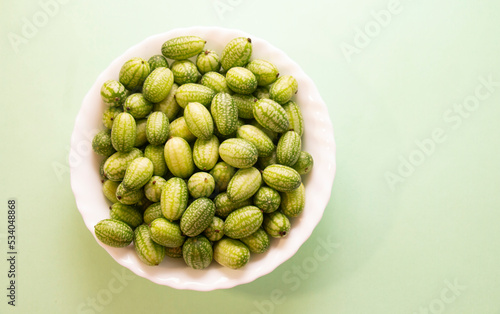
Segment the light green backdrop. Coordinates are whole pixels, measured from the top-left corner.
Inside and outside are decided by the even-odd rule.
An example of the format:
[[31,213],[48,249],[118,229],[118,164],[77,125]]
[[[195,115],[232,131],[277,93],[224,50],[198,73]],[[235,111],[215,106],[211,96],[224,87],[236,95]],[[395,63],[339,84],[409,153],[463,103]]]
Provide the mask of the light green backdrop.
[[[66,0],[44,12],[41,4],[55,1],[0,1],[0,72],[1,190],[0,257],[6,253],[6,203],[9,196],[19,199],[19,276],[18,305],[14,310],[6,306],[7,299],[1,295],[0,312],[92,313],[92,299],[97,312],[110,313],[252,313],[499,313],[500,309],[500,83],[500,3],[496,0],[400,0],[285,1],[227,0],[183,1],[88,1]],[[298,253],[274,272],[254,282],[228,290],[205,293],[176,290],[154,284],[119,266],[95,241],[82,222],[69,185],[68,155],[71,130],[83,97],[99,73],[124,50],[151,35],[174,28],[196,25],[215,25],[238,28],[265,39],[288,53],[314,79],[329,109],[338,147],[338,169],[331,200],[320,224]],[[3,256],[0,271],[0,286],[5,294],[7,265]],[[332,242],[328,255],[314,255],[319,245]],[[26,26],[35,18],[38,26]]]

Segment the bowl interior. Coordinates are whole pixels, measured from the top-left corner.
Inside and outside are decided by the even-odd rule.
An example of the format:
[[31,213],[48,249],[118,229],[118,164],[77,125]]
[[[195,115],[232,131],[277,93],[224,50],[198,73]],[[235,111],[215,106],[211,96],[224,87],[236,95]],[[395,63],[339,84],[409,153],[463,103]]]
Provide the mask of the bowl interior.
[[101,73],[85,97],[76,121],[71,141],[70,165],[71,169],[71,183],[77,205],[87,227],[94,236],[94,225],[103,219],[109,218],[109,204],[102,193],[102,186],[99,174],[100,157],[92,153],[86,153],[94,135],[103,128],[101,118],[106,106],[100,98],[100,87],[108,79],[117,79],[122,64],[132,57],[141,57],[147,60],[152,55],[161,54],[161,46],[167,40],[182,35],[197,35],[207,40],[205,48],[213,50],[220,55],[226,43],[236,37],[244,36],[252,38],[253,50],[252,59],[265,59],[275,64],[282,75],[292,75],[298,80],[299,90],[294,99],[300,106],[304,117],[305,129],[302,149],[312,154],[315,163],[312,171],[302,179],[306,187],[306,203],[304,211],[299,217],[291,219],[292,229],[288,236],[282,239],[273,239],[271,249],[263,254],[252,254],[250,262],[242,269],[232,270],[218,265],[215,261],[206,270],[194,270],[186,266],[182,259],[166,258],[158,267],[145,266],[137,256],[132,245],[125,248],[114,248],[107,246],[96,240],[115,260],[135,273],[156,283],[180,289],[187,289],[204,291],[231,287],[252,281],[270,272],[293,255],[308,238],[319,221],[329,200],[335,172],[335,146],[332,127],[326,106],[311,79],[303,72],[301,68],[284,53],[264,40],[240,31],[215,27],[191,27],[193,28],[177,29],[150,37],[129,49],[122,55],[116,59]]

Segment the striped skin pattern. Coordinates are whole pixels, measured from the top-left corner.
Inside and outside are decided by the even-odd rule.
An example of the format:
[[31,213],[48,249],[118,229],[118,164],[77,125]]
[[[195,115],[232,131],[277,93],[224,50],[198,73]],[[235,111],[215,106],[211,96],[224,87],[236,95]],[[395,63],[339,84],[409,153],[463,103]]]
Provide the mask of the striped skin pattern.
[[239,169],[232,178],[230,182],[227,189],[228,196],[231,201],[235,202],[251,198],[258,190],[262,183],[262,177],[260,172],[257,168],[252,167],[245,169]]
[[[231,138],[235,138],[236,136],[236,132],[231,133],[228,135],[224,135],[220,133],[215,124],[214,127],[214,133],[218,138],[222,140],[226,140]],[[236,124],[236,130],[241,126],[245,124],[245,122],[241,119],[238,118]]]
[[292,167],[292,168],[296,170],[299,174],[304,175],[310,172],[312,169],[314,165],[313,157],[308,152],[302,151],[301,150],[298,160]]
[[[277,141],[278,137],[278,133],[268,129],[259,124],[259,122],[255,119],[250,122],[250,125],[252,125],[256,127],[265,133],[273,142]],[[253,107],[252,108],[253,110]]]
[[[221,161],[221,162],[217,163],[210,172],[210,174],[214,177],[215,183],[215,191],[218,193],[226,190],[230,180],[235,173],[236,169],[225,162]],[[218,157],[218,153],[217,151],[217,155]]]
[[291,228],[290,222],[288,218],[282,213],[276,210],[275,212],[265,215],[263,223],[263,227],[267,233],[271,236],[275,238],[281,238],[287,236]]
[[150,73],[150,67],[148,62],[141,58],[132,58],[123,65],[120,71],[119,76],[119,82],[124,85],[127,90],[133,91],[138,90],[142,85],[147,77]]
[[246,65],[250,59],[252,53],[252,49],[251,38],[239,37],[232,40],[227,44],[223,50],[221,57],[221,64],[224,69],[228,70],[234,67],[241,67]]
[[224,235],[224,222],[221,218],[214,216],[212,221],[210,225],[205,229],[203,233],[207,238],[209,240],[213,242],[220,240]]
[[152,112],[147,119],[146,132],[147,141],[153,145],[161,145],[165,143],[168,137],[169,125],[169,121],[166,115],[162,112]]
[[260,209],[254,206],[248,206],[237,209],[228,215],[225,221],[224,228],[225,235],[235,239],[239,239],[250,235],[259,229],[263,221],[263,215]]
[[118,152],[125,153],[131,151],[134,147],[136,136],[136,123],[134,118],[130,114],[126,113],[120,113],[115,119],[113,125],[111,133],[111,140],[113,148]]
[[218,160],[219,156],[218,150],[220,144],[218,139],[214,134],[207,140],[201,139],[197,139],[194,145],[193,150],[193,159],[196,166],[200,169],[206,171],[211,170],[216,164]]
[[299,173],[292,168],[284,165],[274,164],[276,165],[271,165],[265,168],[262,174],[262,177],[265,183],[270,187],[280,192],[288,192],[293,190],[299,187],[301,183],[301,177]]
[[92,141],[92,148],[94,152],[102,156],[107,157],[111,155],[116,152],[112,145],[111,138],[111,132],[108,130],[103,130],[101,131],[95,135]]
[[101,242],[109,246],[116,247],[125,247],[129,245],[132,241],[134,237],[134,233],[131,227],[124,222],[112,219],[104,219],[94,226],[95,235]]
[[117,187],[116,196],[119,202],[126,205],[133,205],[138,203],[145,197],[142,189],[132,190],[127,190],[124,188],[122,183],[119,183],[121,184]]
[[246,68],[252,72],[255,76],[257,80],[258,86],[265,86],[269,85],[273,83],[278,79],[279,73],[277,67],[273,64],[265,60],[259,59],[255,59],[257,60],[253,60],[247,64]]
[[144,213],[143,216],[144,223],[149,225],[153,221],[158,218],[160,218],[164,217],[162,213],[161,207],[161,203],[160,202],[156,202],[147,207],[147,208]]
[[258,156],[258,152],[256,147],[251,143],[245,140],[241,139],[234,138],[230,138],[221,143],[219,147],[219,154],[223,161],[234,167],[239,168],[247,168],[252,167],[256,163]]
[[167,172],[167,165],[165,159],[164,150],[164,146],[162,145],[147,145],[144,151],[144,157],[148,158],[153,164],[153,175],[158,176],[164,176]]
[[196,237],[187,239],[183,246],[182,251],[183,258],[186,264],[190,267],[194,269],[203,269],[209,266],[213,259],[213,252],[212,247],[209,240],[203,236]]
[[161,51],[163,55],[167,58],[175,60],[182,60],[187,59],[200,53],[204,48],[206,41],[201,38],[197,36],[181,36],[169,40],[165,42],[162,46]]
[[211,115],[207,108],[203,105],[197,102],[193,102],[188,104],[185,108],[184,113],[184,117],[188,128],[190,132],[198,138],[205,139],[210,139],[213,133],[214,127],[213,120]]
[[176,61],[171,65],[171,70],[174,76],[174,80],[176,84],[180,85],[188,83],[196,83],[201,76],[195,64],[189,60],[179,60],[181,61]]
[[162,55],[153,55],[148,61],[148,62],[150,66],[150,71],[152,72],[157,68],[162,67],[169,68],[169,65],[167,59]]
[[211,223],[215,213],[215,204],[210,199],[206,198],[198,198],[189,205],[182,216],[180,221],[180,225],[182,232],[186,235],[191,237],[196,236],[203,232]]
[[133,229],[142,224],[143,220],[142,215],[137,208],[129,205],[125,205],[120,203],[116,203],[111,206],[110,218],[121,221],[127,224]]
[[186,182],[180,178],[175,177],[170,179],[169,179],[163,188],[161,196],[161,210],[164,217],[172,221],[180,219],[187,207],[188,199],[188,191]]
[[174,82],[174,76],[172,72],[169,68],[163,67],[159,67],[152,72],[146,79],[144,83],[142,91],[145,98],[149,101],[153,103],[157,103],[165,99],[169,93],[172,86]]
[[196,61],[196,65],[200,73],[203,74],[210,72],[218,72],[220,69],[221,65],[219,56],[215,51],[209,50],[205,50],[198,54]]
[[146,135],[147,119],[137,119],[136,122],[136,137],[134,145],[134,147],[141,147],[146,144],[148,143],[147,137]]
[[166,257],[167,256],[171,258],[182,258],[182,247],[170,248],[166,247],[165,250]]
[[215,91],[210,88],[200,84],[189,83],[183,85],[179,87],[175,95],[175,99],[180,107],[184,108],[189,104],[187,103],[196,102],[203,104],[201,105],[208,106],[211,102],[215,95]]
[[289,130],[294,131],[300,135],[298,136],[302,136],[304,131],[304,124],[302,114],[300,109],[298,105],[294,101],[290,101],[283,105],[283,107],[287,114],[288,119],[290,123],[289,128]]
[[166,183],[166,180],[160,176],[154,175],[148,182],[144,187],[144,191],[146,198],[152,202],[160,202],[161,199],[161,195],[163,187]]
[[305,189],[303,183],[298,188],[292,191],[282,193],[282,201],[280,207],[282,213],[289,217],[297,217],[303,210],[305,206]]
[[124,112],[131,114],[134,118],[139,119],[144,118],[152,111],[153,105],[151,102],[146,99],[142,93],[136,93],[129,96],[125,101],[123,105]]
[[271,87],[269,91],[270,98],[280,104],[284,104],[290,100],[295,93],[296,95],[298,88],[298,84],[296,80],[293,76],[287,75],[288,76],[283,76],[278,79]]
[[250,198],[241,201],[233,202],[233,201],[229,199],[227,192],[224,192],[219,194],[215,197],[214,201],[216,208],[216,215],[223,218],[227,217],[230,213],[237,209],[245,206],[252,205],[252,202]]
[[270,156],[275,148],[272,140],[262,131],[256,127],[251,125],[243,125],[238,129],[237,133],[237,137],[246,140],[254,145],[257,149],[259,157],[265,157]]
[[124,85],[119,82],[115,80],[108,80],[102,85],[100,93],[103,101],[110,106],[114,107],[122,105],[125,99],[128,95],[128,91],[125,89]]
[[236,93],[248,95],[253,93],[257,87],[257,80],[255,76],[252,72],[245,68],[241,67],[234,67],[227,71],[226,77],[226,81],[229,88]]
[[253,201],[254,205],[261,209],[265,213],[270,213],[276,211],[279,207],[282,201],[279,193],[275,190],[271,188],[263,186],[259,189],[253,197]]
[[153,175],[153,163],[148,158],[144,157],[139,157],[131,162],[126,171],[122,184],[124,189],[129,191],[134,190],[140,189],[150,180]]
[[289,121],[286,112],[281,105],[274,101],[269,99],[262,99],[257,101],[253,108],[254,117],[260,125],[261,125],[265,128],[275,132],[280,133],[286,132],[289,128]]
[[213,178],[209,173],[203,172],[197,172],[190,177],[188,181],[188,190],[190,195],[194,198],[209,197],[213,193],[215,186],[215,182]]
[[194,170],[194,165],[191,148],[188,143],[183,139],[179,137],[174,137],[168,140],[164,148],[164,153],[167,166],[169,170],[174,176],[182,178],[187,178],[193,174]]
[[238,269],[246,265],[250,259],[250,251],[247,246],[238,240],[227,238],[223,238],[215,244],[214,249],[214,258],[216,262],[223,266],[233,269]]
[[155,266],[161,263],[165,256],[165,247],[153,241],[151,237],[151,232],[148,226],[143,224],[139,226],[135,229],[134,236],[134,244],[135,250],[141,261],[150,266]]
[[251,95],[247,95],[236,94],[232,95],[234,101],[238,109],[238,115],[240,118],[247,119],[252,119],[254,118],[253,113],[253,107],[254,105],[258,100],[255,96]]
[[105,127],[110,130],[112,129],[112,125],[116,116],[122,112],[123,112],[123,108],[121,107],[110,107],[105,110],[102,117],[102,122]]
[[180,117],[172,121],[172,122],[169,127],[169,138],[178,137],[182,138],[186,141],[188,142],[192,142],[196,140],[197,138],[189,130],[186,123],[185,118],[186,117]]
[[226,79],[225,76],[219,73],[215,72],[206,72],[208,73],[204,74],[200,82],[202,85],[207,87],[213,90],[217,93],[221,93],[222,92],[227,93],[231,93],[232,92],[227,85]]
[[219,93],[214,96],[212,101],[210,111],[218,131],[223,135],[228,135],[233,133],[237,131],[238,113],[238,109],[232,98],[230,94],[226,93]]
[[164,113],[167,117],[169,122],[174,120],[174,119],[177,115],[180,109],[180,107],[177,103],[174,96],[179,86],[178,85],[174,83],[171,88],[170,91],[165,99],[159,102],[154,104],[153,109],[153,111],[160,111]]
[[127,168],[130,163],[135,159],[143,156],[143,152],[136,148],[133,148],[130,152],[126,153],[117,152],[112,155],[108,158],[104,164],[103,168],[105,176],[110,180],[115,181],[119,181],[123,180]]
[[119,182],[112,181],[110,180],[106,180],[103,184],[102,189],[103,193],[108,200],[112,203],[117,203],[118,201],[116,197],[116,191],[119,184]]
[[295,131],[289,131],[284,134],[281,137],[276,148],[277,158],[278,163],[287,166],[293,166],[297,161],[300,155],[301,149],[301,137]]
[[267,87],[259,86],[253,94],[256,98],[261,99],[270,99],[269,92],[269,91]]
[[251,253],[255,253],[258,254],[266,252],[270,247],[270,240],[269,236],[261,226],[259,229],[250,235],[246,237],[241,238],[240,241],[242,241],[249,249]]
[[175,222],[171,222],[164,218],[160,217],[151,222],[150,231],[151,229],[151,237],[153,241],[163,246],[168,247],[178,247],[182,245],[185,241],[185,237],[182,233],[180,229],[179,224]]

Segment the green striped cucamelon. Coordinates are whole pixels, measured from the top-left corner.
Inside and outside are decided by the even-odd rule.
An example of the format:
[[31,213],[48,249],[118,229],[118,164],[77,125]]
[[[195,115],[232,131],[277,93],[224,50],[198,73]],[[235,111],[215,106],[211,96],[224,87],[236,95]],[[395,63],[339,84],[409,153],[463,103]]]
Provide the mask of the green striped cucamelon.
[[211,170],[216,164],[218,160],[219,156],[218,149],[219,151],[219,142],[218,138],[213,134],[209,139],[205,140],[200,138],[197,139],[193,147],[193,159],[196,166],[200,169],[206,171]]
[[113,122],[117,115],[124,111],[122,107],[108,107],[104,112],[102,118],[102,122],[105,127],[110,130],[112,129]]
[[171,258],[182,258],[182,247],[171,248],[167,247],[166,246],[165,251],[166,256],[167,256]]
[[252,201],[250,198],[243,200],[234,202],[228,197],[227,192],[224,192],[219,194],[215,197],[214,202],[216,207],[215,212],[216,215],[223,218],[227,217],[230,213],[237,209],[245,206],[252,205]]
[[167,59],[162,55],[155,55],[148,59],[148,62],[150,66],[150,70],[151,72],[155,70],[157,68],[162,67],[169,68],[169,65]]
[[122,184],[125,190],[136,190],[142,188],[151,178],[153,174],[153,163],[148,158],[144,157],[139,157],[132,161],[127,168]]
[[177,177],[173,177],[167,181],[163,188],[161,196],[161,209],[164,217],[172,221],[180,219],[187,207],[188,199],[188,191],[186,182],[182,179]]
[[131,91],[138,90],[142,85],[147,77],[150,73],[150,67],[148,62],[141,58],[136,57],[129,60],[123,65],[120,71],[119,76],[119,82],[124,85],[125,88]]
[[235,202],[251,198],[258,190],[262,183],[262,177],[260,171],[254,167],[243,169],[239,169],[232,178],[228,186],[227,191],[229,199]]
[[147,119],[146,131],[146,135],[148,142],[154,145],[160,145],[165,143],[168,137],[168,133],[169,121],[166,115],[162,112],[152,112]]
[[147,145],[144,151],[144,157],[150,159],[153,164],[153,175],[158,176],[164,176],[167,172],[167,167],[164,155],[164,146],[162,145]]
[[[214,177],[215,183],[215,190],[218,194],[219,193],[226,190],[229,183],[229,182],[236,171],[236,169],[225,162],[221,161],[214,166],[210,172],[210,174]],[[218,157],[218,153],[217,151],[217,155]]]
[[179,247],[184,243],[185,237],[182,233],[180,229],[179,224],[175,222],[171,222],[164,218],[158,218],[151,222],[150,228],[151,232],[151,237],[153,241],[163,246],[168,247]]
[[184,108],[189,104],[187,103],[196,102],[203,104],[201,105],[208,106],[211,102],[215,95],[215,91],[210,88],[200,84],[189,83],[183,85],[178,88],[176,93],[175,98],[177,102],[180,107]]
[[110,218],[124,222],[128,225],[133,229],[134,229],[138,226],[143,223],[143,218],[141,213],[136,207],[119,203],[116,203],[111,206]]
[[112,219],[104,219],[94,226],[95,235],[101,242],[109,246],[116,247],[125,247],[129,245],[132,241],[134,237],[134,233],[131,227],[124,222]]
[[189,130],[186,123],[185,118],[183,116],[176,119],[170,123],[169,128],[169,138],[178,137],[182,138],[188,142],[191,142],[196,140],[197,138]]
[[[251,120],[250,125],[252,125],[256,127],[263,132],[274,142],[278,140],[278,133],[274,131],[268,129],[262,126],[258,121],[254,119],[255,120]],[[252,108],[253,110],[253,107]]]
[[223,238],[215,244],[214,249],[214,258],[216,262],[223,266],[233,269],[238,269],[246,265],[250,258],[250,251],[246,245],[241,242],[241,241],[229,238]]
[[252,72],[255,76],[257,80],[258,86],[266,86],[271,84],[275,82],[279,75],[277,67],[273,64],[265,60],[259,59],[255,59],[257,60],[253,60],[246,65],[246,68]]
[[145,197],[144,194],[143,189],[131,190],[127,190],[124,188],[122,183],[120,183],[116,191],[116,196],[119,202],[126,205],[133,205],[138,203]]
[[215,182],[213,178],[209,173],[203,172],[197,172],[190,177],[188,181],[188,190],[190,194],[193,198],[208,197],[213,193],[215,186]]
[[110,180],[106,180],[103,184],[102,191],[103,189],[103,193],[108,200],[113,203],[117,203],[118,201],[116,197],[116,191],[119,184],[119,182],[112,181]]
[[166,183],[166,180],[160,176],[159,176],[154,175],[148,182],[144,187],[144,191],[146,198],[152,202],[160,202],[161,198],[161,195],[163,187]]
[[242,125],[237,131],[237,137],[244,139],[253,144],[257,149],[258,153],[258,157],[265,157],[270,156],[275,148],[272,140],[262,131],[256,127],[251,125]]
[[276,148],[277,158],[278,163],[287,166],[293,166],[297,161],[300,155],[301,149],[301,138],[299,134],[293,131],[289,131],[284,134],[281,137]]
[[239,239],[250,235],[259,229],[263,221],[263,215],[261,211],[258,207],[252,206],[248,206],[237,209],[228,215],[225,221],[224,226],[224,232],[226,236],[236,239]]
[[225,76],[219,73],[215,72],[208,72],[203,75],[203,76],[200,82],[202,85],[207,87],[213,90],[217,93],[225,92],[226,93],[231,93],[231,91],[227,85],[227,84]]
[[154,104],[153,109],[153,111],[160,111],[164,113],[167,117],[169,122],[173,121],[176,116],[181,108],[177,103],[177,102],[174,97],[177,91],[178,87],[178,85],[174,83],[171,88],[169,93],[165,99],[159,102]]
[[290,123],[289,126],[289,130],[294,131],[300,135],[298,136],[302,136],[304,131],[304,126],[303,119],[301,111],[299,107],[296,103],[292,101],[288,101],[287,103],[282,106],[285,110],[287,114],[288,119]]
[[275,238],[280,238],[285,237],[289,233],[291,226],[288,218],[282,213],[278,211],[276,211],[265,215],[263,223],[263,227],[267,233],[271,236]]
[[251,253],[255,253],[258,254],[266,252],[270,247],[270,240],[269,236],[261,226],[259,229],[250,235],[246,237],[241,238],[240,241],[242,241],[249,249]]
[[308,173],[312,170],[314,163],[312,156],[308,152],[302,151],[299,156],[298,160],[297,161],[292,167],[294,169],[300,174],[303,175]]
[[258,158],[258,152],[256,147],[251,143],[243,139],[234,138],[230,138],[221,143],[219,147],[219,154],[223,161],[234,167],[239,168],[248,168],[253,166],[256,162]]
[[134,146],[136,137],[136,123],[134,117],[127,113],[120,113],[115,119],[113,125],[111,133],[111,140],[113,148],[117,151],[124,153],[128,152],[132,150]]
[[233,67],[241,67],[246,65],[250,59],[252,52],[252,47],[251,38],[239,37],[230,41],[225,47],[222,53],[221,58],[221,64],[224,69],[227,70],[231,69]]
[[203,74],[210,72],[217,72],[219,71],[221,66],[220,59],[218,55],[215,51],[210,50],[206,50],[199,53],[196,59],[196,65],[200,73]]
[[134,244],[135,250],[141,261],[150,266],[154,266],[159,265],[165,256],[165,247],[153,241],[151,237],[151,231],[148,226],[143,224],[139,226],[135,229],[134,236]]
[[108,158],[104,164],[103,169],[106,176],[109,180],[116,181],[120,181],[124,178],[126,170],[131,162],[135,159],[143,156],[142,151],[134,147],[132,150],[126,153],[119,152],[115,153]]
[[94,152],[102,156],[107,157],[115,153],[115,149],[113,147],[111,140],[111,132],[108,130],[103,130],[101,131],[95,135],[92,141],[92,148]]
[[169,40],[165,42],[162,46],[161,51],[163,55],[167,58],[175,60],[182,60],[187,59],[200,53],[204,48],[206,41],[201,38],[197,36],[181,36]]
[[298,84],[296,80],[293,76],[288,75],[278,78],[277,80],[271,87],[269,91],[270,98],[280,104],[284,104],[290,100],[295,93],[296,95],[298,88]]
[[159,67],[150,73],[146,79],[143,86],[142,92],[145,99],[153,103],[157,103],[165,99],[169,93],[172,86],[174,82],[174,77],[173,73],[169,68],[163,67]]
[[253,108],[253,112],[254,116],[258,123],[267,129],[278,133],[282,133],[287,131],[289,127],[289,121],[286,112],[281,105],[272,100],[268,99],[261,99],[257,101]]
[[142,93],[136,93],[127,97],[123,105],[124,112],[131,114],[134,118],[139,119],[146,117],[152,110],[153,106],[151,102],[146,99]]
[[112,107],[121,106],[128,95],[129,92],[125,89],[124,85],[119,82],[115,80],[108,80],[102,85],[100,93],[102,100],[107,104]]
[[240,118],[247,119],[252,119],[254,118],[253,113],[253,108],[254,104],[258,101],[258,99],[252,95],[233,94],[232,97],[238,109],[238,115]]
[[262,174],[262,177],[265,183],[270,187],[280,192],[288,192],[294,190],[300,186],[301,182],[301,177],[299,173],[292,168],[284,165],[275,164],[269,166],[265,168]]
[[184,113],[184,117],[188,128],[191,132],[194,135],[198,138],[204,139],[208,139],[212,136],[214,128],[212,116],[206,107],[201,104],[196,102],[193,102],[188,104],[185,108]]
[[282,199],[280,207],[282,213],[289,217],[297,217],[303,210],[305,206],[305,189],[303,183],[298,188],[292,191],[288,192],[282,192]]
[[215,213],[215,204],[210,199],[206,198],[198,198],[191,203],[182,215],[180,222],[180,226],[183,233],[188,236],[192,237],[197,235],[203,232],[211,223]]
[[196,83],[201,76],[195,64],[189,60],[179,60],[181,61],[176,61],[171,65],[171,70],[174,76],[174,80],[176,84],[181,85],[188,83]]
[[210,225],[205,229],[203,234],[211,241],[214,242],[220,240],[224,235],[224,221],[220,218],[216,216],[214,216],[212,221]]
[[161,207],[161,203],[159,201],[148,206],[143,215],[143,217],[144,223],[149,225],[153,221],[158,218],[160,218],[164,217],[162,213]]
[[248,95],[253,93],[257,87],[257,80],[255,76],[252,72],[245,68],[241,67],[234,67],[227,71],[226,77],[226,81],[229,88],[236,93]]
[[261,209],[265,213],[270,213],[276,211],[279,207],[281,202],[282,202],[280,194],[275,190],[271,188],[263,186],[257,191],[253,197],[253,201],[254,205]]
[[231,96],[227,93],[219,93],[214,96],[211,104],[210,111],[218,131],[223,135],[228,135],[233,133],[237,131],[238,113],[238,109]]
[[183,139],[179,137],[174,137],[168,140],[164,148],[165,159],[169,170],[173,175],[182,178],[187,178],[193,174],[194,170],[194,165],[191,148],[187,142]]
[[147,144],[148,142],[146,134],[147,120],[148,119],[137,119],[136,122],[136,138],[134,143],[134,147],[142,147],[142,146]]
[[212,246],[209,240],[203,236],[199,236],[187,239],[183,246],[182,251],[183,258],[186,264],[190,267],[194,269],[203,269],[209,266],[212,261],[213,257],[213,253]]

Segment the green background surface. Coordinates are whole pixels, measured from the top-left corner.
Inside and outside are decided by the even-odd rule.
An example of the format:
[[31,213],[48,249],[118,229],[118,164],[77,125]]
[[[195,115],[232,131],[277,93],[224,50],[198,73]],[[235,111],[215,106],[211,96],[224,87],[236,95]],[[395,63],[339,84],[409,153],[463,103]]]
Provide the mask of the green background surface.
[[[14,196],[18,201],[18,301],[14,309],[6,305],[7,265],[4,257],[0,263],[1,313],[89,313],[221,313],[499,313],[500,309],[500,123],[500,36],[500,2],[493,0],[390,1],[386,0],[290,1],[213,0],[201,1],[85,1],[67,0],[44,22],[40,1],[0,1],[0,61],[1,129],[0,256],[6,256],[7,199]],[[297,254],[270,274],[251,283],[228,290],[209,292],[181,291],[151,283],[118,265],[95,241],[81,220],[69,183],[68,152],[74,121],[84,96],[100,72],[129,47],[156,33],[194,25],[214,25],[240,29],[265,39],[290,55],[314,81],[327,104],[336,134],[338,168],[332,195],[321,222]],[[23,36],[23,25],[41,16],[36,33],[13,45],[12,36]],[[321,242],[334,242],[333,250],[319,258],[314,254]],[[395,12],[379,23],[372,13],[389,8]],[[366,28],[371,35],[368,39],[358,33]],[[121,277],[124,283],[116,283],[115,276]],[[116,287],[110,295],[110,284]]]

